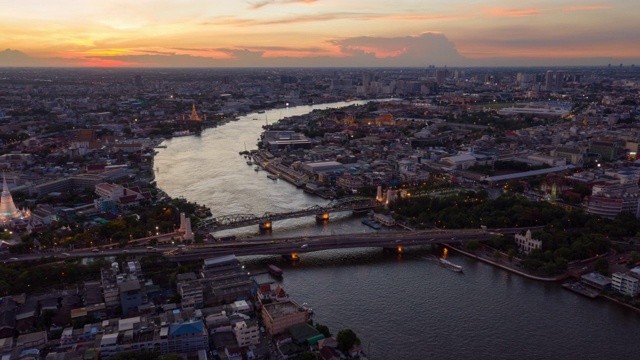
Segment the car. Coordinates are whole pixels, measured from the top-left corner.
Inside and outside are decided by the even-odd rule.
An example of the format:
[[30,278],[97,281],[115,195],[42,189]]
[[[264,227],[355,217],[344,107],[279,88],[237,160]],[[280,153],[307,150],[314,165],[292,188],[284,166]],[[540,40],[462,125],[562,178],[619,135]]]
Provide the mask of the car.
[[129,251],[125,249],[126,250],[122,250],[122,253],[128,253]]
[[15,257],[12,257],[8,260],[16,261],[20,260],[19,259]]
[[308,247],[308,244],[304,244],[300,247],[303,249]]
[[97,248],[95,248],[90,251],[94,252],[99,252],[101,251]]
[[63,253],[60,255],[66,256],[70,256],[70,254],[68,253]]

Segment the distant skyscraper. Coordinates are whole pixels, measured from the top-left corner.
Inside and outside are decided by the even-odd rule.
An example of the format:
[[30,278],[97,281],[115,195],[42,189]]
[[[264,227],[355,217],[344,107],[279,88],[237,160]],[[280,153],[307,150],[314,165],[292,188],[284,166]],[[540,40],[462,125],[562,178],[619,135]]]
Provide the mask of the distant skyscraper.
[[372,81],[373,76],[372,73],[368,72],[364,72],[363,75],[362,85],[366,88],[364,89],[368,89]]
[[557,91],[562,90],[564,83],[564,73],[560,71],[556,71],[548,70],[545,77],[545,91]]
[[137,86],[143,86],[143,83],[141,75],[135,75],[134,78],[134,85]]
[[437,69],[435,75],[436,73],[436,81],[439,86],[441,86],[445,84],[446,76],[446,69]]

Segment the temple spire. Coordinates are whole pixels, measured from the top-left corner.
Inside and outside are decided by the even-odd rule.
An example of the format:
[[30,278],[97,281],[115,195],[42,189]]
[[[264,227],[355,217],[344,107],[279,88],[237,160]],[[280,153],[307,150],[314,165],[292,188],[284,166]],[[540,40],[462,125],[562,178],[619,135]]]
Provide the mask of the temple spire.
[[198,114],[197,115],[195,103],[193,103],[192,106],[192,111],[189,119],[192,121],[201,121],[201,119]]
[[6,175],[3,171],[3,187],[0,199],[0,223],[5,223],[13,219],[20,217],[22,213],[16,208],[14,203],[10,192],[8,186],[6,179]]

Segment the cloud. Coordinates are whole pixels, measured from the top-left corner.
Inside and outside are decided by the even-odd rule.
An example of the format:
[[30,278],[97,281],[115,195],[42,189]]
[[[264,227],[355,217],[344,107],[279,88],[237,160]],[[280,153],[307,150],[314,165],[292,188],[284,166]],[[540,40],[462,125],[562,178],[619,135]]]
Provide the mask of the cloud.
[[450,41],[442,34],[429,32],[416,36],[394,37],[385,38],[383,37],[357,37],[338,40],[331,40],[329,43],[336,45],[346,54],[350,54],[355,50],[373,54],[378,58],[384,59],[391,64],[397,64],[403,66],[415,66],[431,64],[447,65],[461,64],[467,61],[457,51],[454,44]]
[[279,0],[281,1],[275,0],[262,0],[264,1],[250,2],[249,3],[249,9],[253,9],[254,10],[262,8],[269,5],[280,4],[311,4],[317,2],[317,0]]
[[484,15],[487,17],[520,17],[533,16],[537,16],[541,14],[542,10],[541,8],[515,9],[496,8],[492,8],[485,10]]
[[[117,66],[140,67],[339,67],[425,67],[429,65],[456,67],[462,66],[546,66],[583,65],[604,65],[611,63],[640,64],[637,54],[630,52],[624,60],[591,56],[602,52],[575,52],[562,42],[572,40],[568,33],[566,38],[557,38],[556,42],[550,44],[529,35],[532,31],[526,26],[503,28],[504,33],[520,34],[511,38],[504,37],[486,42],[481,42],[484,37],[480,34],[467,40],[478,43],[478,52],[475,59],[465,57],[458,52],[454,43],[443,34],[430,32],[414,36],[384,37],[361,36],[327,40],[324,46],[293,47],[286,46],[190,47],[134,49],[125,53],[105,49],[73,59],[51,58],[36,58],[16,50],[0,51],[0,66]],[[613,39],[629,42],[635,41],[632,32],[620,39],[617,31],[609,33],[603,32],[595,39],[602,48]],[[586,38],[578,45],[591,46]],[[634,25],[630,24],[619,31],[625,31]]]
[[32,57],[25,53],[17,50],[7,49],[0,52],[0,66],[5,67],[33,67],[56,66],[79,66],[83,64],[77,59],[49,58],[42,58]]
[[572,12],[585,11],[608,10],[614,7],[607,5],[584,5],[582,6],[578,5],[576,6],[568,6],[545,8],[526,8],[522,9],[504,8],[487,8],[483,13],[485,17],[493,18],[502,17],[519,17],[538,16],[544,13],[557,12]]
[[613,7],[608,5],[587,5],[585,6],[566,6],[558,8],[560,9],[560,10],[569,12],[576,11],[587,11],[602,10],[606,10],[613,9]]
[[215,18],[201,24],[206,26],[217,25],[248,26],[281,25],[314,22],[320,22],[336,20],[377,21],[440,21],[459,20],[467,18],[467,16],[457,15],[452,16],[446,15],[414,14],[383,14],[368,12],[328,12],[319,14],[305,15],[301,15],[265,20],[248,19],[229,16],[230,17],[221,17]]

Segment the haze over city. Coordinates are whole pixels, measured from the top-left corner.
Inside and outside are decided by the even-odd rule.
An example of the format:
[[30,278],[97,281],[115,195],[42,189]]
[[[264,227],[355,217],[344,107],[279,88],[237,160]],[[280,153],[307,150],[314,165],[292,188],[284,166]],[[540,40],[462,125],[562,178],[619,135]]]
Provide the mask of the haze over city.
[[57,1],[27,0],[3,2],[0,18],[0,50],[0,66],[197,67],[345,67],[480,66],[558,66],[631,65],[640,63],[639,24],[635,18],[640,6],[635,0],[614,1],[499,1],[433,1],[401,0],[397,1],[277,0],[237,1],[194,0],[92,1],[65,0]]

